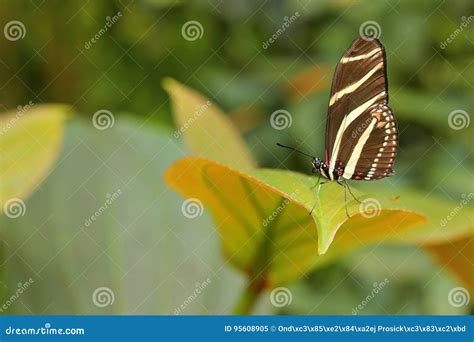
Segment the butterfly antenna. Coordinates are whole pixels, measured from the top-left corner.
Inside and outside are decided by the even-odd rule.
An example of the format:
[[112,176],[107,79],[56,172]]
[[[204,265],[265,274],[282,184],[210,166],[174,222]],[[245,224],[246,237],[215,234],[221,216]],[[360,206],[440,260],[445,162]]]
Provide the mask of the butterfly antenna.
[[315,157],[309,154],[299,150],[293,147],[287,146],[279,143],[275,144],[278,146],[292,150],[296,152],[304,155],[314,159]]

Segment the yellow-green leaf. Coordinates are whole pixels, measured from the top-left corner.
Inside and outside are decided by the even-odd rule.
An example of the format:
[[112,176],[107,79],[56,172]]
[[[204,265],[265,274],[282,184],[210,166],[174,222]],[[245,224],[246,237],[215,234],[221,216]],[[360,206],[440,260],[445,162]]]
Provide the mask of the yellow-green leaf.
[[171,98],[173,112],[177,128],[174,134],[175,138],[183,137],[186,147],[192,154],[218,161],[230,166],[240,169],[247,169],[255,167],[256,163],[253,157],[232,121],[220,110],[218,106],[197,92],[178,82],[172,79],[168,78],[163,81],[163,85],[165,89],[169,94]]
[[[362,203],[356,202],[349,192],[345,193],[343,187],[332,182],[321,186],[318,196],[313,188],[316,183],[316,177],[303,175],[295,172],[280,170],[259,169],[253,172],[255,176],[285,193],[293,193],[298,190],[296,198],[305,207],[308,212],[314,207],[312,213],[318,232],[318,250],[320,254],[325,254],[332,242],[337,232],[343,225],[351,230],[358,229],[357,235],[364,234],[364,238],[360,240],[366,243],[371,240],[385,239],[386,235],[393,238],[401,233],[405,227],[410,227],[414,224],[420,224],[427,221],[423,218],[402,206],[397,198],[390,199],[380,195],[367,196],[352,191]],[[352,219],[348,220],[344,207],[347,195],[347,207]],[[350,242],[351,247],[359,245],[357,237]],[[392,233],[388,229],[393,229]]]
[[0,114],[0,206],[3,207],[6,202],[13,198],[24,199],[43,181],[60,151],[64,127],[64,122],[69,108],[62,105],[32,105],[30,109],[25,107],[21,109]]
[[[222,243],[222,251],[228,261],[238,269],[245,272],[252,279],[261,278],[260,286],[271,287],[299,278],[309,270],[333,255],[318,256],[327,251],[338,230],[349,230],[357,236],[359,231],[363,232],[360,238],[344,239],[340,243],[348,245],[343,249],[338,249],[340,255],[366,242],[384,238],[388,235],[396,234],[403,230],[411,229],[425,222],[424,217],[419,214],[398,208],[396,202],[386,207],[382,204],[371,218],[363,217],[358,203],[349,199],[348,208],[353,216],[348,220],[344,208],[344,189],[336,184],[323,185],[318,198],[311,188],[315,179],[294,172],[273,170],[255,170],[250,174],[238,171],[213,161],[197,158],[185,158],[178,161],[167,170],[165,180],[170,186],[185,197],[198,199],[210,210]],[[318,204],[311,217],[308,213],[312,206],[317,200]],[[380,203],[391,203],[388,199]]]
[[428,195],[424,193],[406,190],[400,190],[401,200],[404,206],[423,213],[428,219],[427,224],[414,231],[407,231],[399,237],[401,241],[416,244],[421,246],[428,245],[442,244],[448,241],[455,241],[467,235],[474,235],[474,212],[472,202],[474,194],[470,193],[462,196],[457,200],[450,201],[432,194]]

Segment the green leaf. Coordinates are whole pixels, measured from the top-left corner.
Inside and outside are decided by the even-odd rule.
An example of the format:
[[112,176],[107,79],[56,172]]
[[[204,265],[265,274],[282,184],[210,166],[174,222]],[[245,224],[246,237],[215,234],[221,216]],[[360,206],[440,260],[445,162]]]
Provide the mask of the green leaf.
[[171,98],[174,117],[176,122],[177,129],[173,135],[177,138],[183,136],[185,145],[192,154],[215,160],[240,169],[247,169],[255,167],[256,163],[251,153],[231,120],[212,102],[197,92],[170,78],[163,80],[163,86],[169,94]]
[[3,207],[5,203],[11,199],[25,199],[43,180],[47,175],[50,168],[56,159],[61,148],[64,129],[64,123],[70,109],[63,105],[31,105],[31,109],[25,107],[21,110],[4,113],[0,115],[0,206]]
[[[357,237],[343,250],[337,248],[339,256],[360,245],[396,234],[404,230],[415,228],[426,221],[422,215],[401,208],[396,201],[381,198],[375,213],[360,212],[361,206],[352,199],[348,199],[348,208],[352,216],[348,219],[345,212],[344,201],[344,188],[333,183],[322,186],[319,196],[310,188],[314,185],[314,178],[288,171],[272,170],[254,170],[250,174],[235,170],[215,162],[199,158],[184,158],[172,165],[165,174],[165,180],[175,190],[198,203],[202,203],[210,209],[221,240],[223,254],[233,266],[247,274],[251,282],[257,286],[270,288],[299,278],[312,268],[335,256],[330,253],[324,256],[317,255],[332,251],[330,247],[338,230],[349,231]],[[308,214],[315,202],[316,207],[311,216]],[[342,244],[349,242],[343,238]]]

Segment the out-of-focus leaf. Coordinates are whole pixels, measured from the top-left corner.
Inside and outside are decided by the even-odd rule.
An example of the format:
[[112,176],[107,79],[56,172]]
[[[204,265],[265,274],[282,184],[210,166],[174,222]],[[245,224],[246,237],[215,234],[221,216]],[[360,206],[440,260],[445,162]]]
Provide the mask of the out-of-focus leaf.
[[0,115],[0,204],[1,208],[9,199],[15,198],[24,199],[39,185],[46,176],[51,166],[56,159],[61,148],[64,128],[64,122],[70,109],[63,105],[32,105],[31,108],[23,108],[17,111],[11,111]]
[[163,81],[164,87],[171,97],[174,116],[176,121],[177,129],[175,133],[175,137],[183,136],[185,144],[192,154],[219,161],[228,165],[241,169],[254,168],[256,164],[251,153],[248,149],[239,133],[232,122],[216,105],[200,94],[172,79],[168,78]]
[[[473,234],[454,240],[447,241],[443,243],[434,244],[426,246],[425,249],[439,262],[441,266],[449,271],[465,285],[471,294],[474,294],[474,277],[473,273],[474,257],[474,236]],[[474,300],[472,296],[470,300]]]
[[325,89],[328,85],[330,81],[330,74],[326,67],[318,66],[313,66],[301,72],[296,75],[287,81],[283,86],[283,90],[291,100],[299,100],[311,94]]
[[264,116],[261,109],[257,108],[254,106],[242,106],[229,113],[232,120],[236,127],[240,132],[245,133],[254,129],[264,120]]
[[[378,201],[377,216],[371,218],[363,217],[358,203],[348,199],[348,208],[352,216],[348,220],[344,207],[344,190],[336,184],[327,184],[322,187],[318,198],[311,188],[314,184],[314,178],[292,172],[276,170],[255,170],[248,174],[238,171],[212,161],[199,158],[185,158],[178,161],[170,167],[165,175],[166,182],[185,197],[196,198],[211,210],[222,244],[223,253],[231,264],[248,275],[252,281],[260,277],[261,286],[272,287],[299,278],[306,272],[324,259],[317,254],[325,254],[331,244],[338,229],[342,226],[360,238],[352,238],[352,243],[339,254],[344,253],[361,244],[394,234],[405,229],[410,229],[425,222],[424,217],[419,214],[401,209],[395,201],[384,200]],[[307,214],[315,202],[318,202],[311,216]]]
[[[9,299],[18,289],[18,284],[33,279],[33,283],[2,314],[40,314],[57,315],[74,313],[79,315],[128,314],[174,314],[178,308],[180,314],[195,314],[199,313],[218,314],[233,303],[235,294],[241,288],[244,278],[224,267],[216,276],[215,271],[222,266],[222,259],[216,247],[218,242],[208,216],[204,214],[191,220],[181,213],[183,200],[159,180],[167,166],[181,155],[181,146],[171,143],[173,132],[144,125],[142,121],[132,119],[118,113],[113,127],[102,131],[95,129],[89,120],[73,119],[67,122],[61,161],[41,186],[28,200],[27,214],[16,219],[0,216],[0,227],[9,229],[2,229],[0,249],[0,279],[5,274],[5,282],[0,284],[0,294]],[[95,305],[95,290],[106,287],[111,290],[98,295],[114,294],[108,307]],[[182,305],[195,290],[197,284],[202,284],[209,277],[212,282],[183,310]],[[167,146],[163,151],[149,146]],[[90,222],[91,215],[95,216],[95,221]]]
[[470,202],[473,196],[472,194],[468,194],[458,202],[450,201],[433,195],[427,196],[418,192],[406,190],[400,190],[401,198],[403,205],[424,214],[428,219],[428,223],[415,231],[407,231],[400,235],[400,241],[405,242],[413,243],[421,246],[426,245],[442,244],[448,241],[454,241],[467,235],[474,235],[474,225],[473,208]]

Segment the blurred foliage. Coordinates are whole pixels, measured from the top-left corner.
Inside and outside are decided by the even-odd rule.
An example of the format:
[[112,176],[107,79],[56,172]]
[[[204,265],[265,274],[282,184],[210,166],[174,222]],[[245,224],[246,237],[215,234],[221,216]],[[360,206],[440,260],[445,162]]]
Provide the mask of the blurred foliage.
[[14,111],[3,113],[0,119],[0,126],[2,130],[0,134],[0,180],[0,207],[4,207],[7,201],[13,198],[21,200],[26,198],[45,177],[60,151],[63,136],[64,124],[69,108],[65,106],[38,106],[29,108],[22,111]]
[[[71,104],[82,118],[67,123],[64,149],[46,182],[39,186],[27,203],[27,215],[18,219],[0,218],[2,245],[7,247],[0,272],[9,274],[1,293],[10,294],[33,273],[36,284],[8,309],[13,313],[170,313],[193,291],[194,285],[212,274],[212,288],[187,307],[185,313],[226,313],[243,280],[224,265],[217,252],[218,246],[209,220],[206,215],[191,223],[180,215],[181,200],[171,192],[165,199],[156,197],[164,188],[161,179],[166,166],[185,153],[172,135],[175,130],[167,93],[159,85],[167,75],[199,91],[221,106],[245,133],[245,138],[260,166],[309,172],[308,160],[276,149],[275,142],[297,144],[319,156],[324,151],[324,128],[332,71],[344,50],[358,34],[361,23],[374,19],[382,28],[381,38],[387,50],[390,101],[399,122],[401,145],[394,178],[353,185],[363,192],[382,191],[396,194],[401,187],[424,192],[418,203],[435,196],[445,199],[447,213],[458,207],[463,195],[473,193],[473,125],[457,131],[448,126],[448,114],[456,109],[472,113],[474,25],[470,24],[442,49],[442,45],[474,11],[471,0],[374,2],[366,1],[173,1],[169,0],[73,1],[3,1],[0,15],[1,26],[14,19],[23,22],[27,31],[23,40],[0,39],[0,109],[5,112],[20,105],[54,102]],[[374,282],[390,277],[388,288],[368,304],[362,313],[397,314],[465,313],[468,307],[454,308],[447,301],[447,293],[459,283],[413,246],[368,246],[290,286],[295,301],[281,312],[297,314],[347,314],[363,300]],[[108,192],[124,187],[130,192],[115,208],[101,217],[100,230],[84,230],[84,219],[100,205]],[[114,288],[117,302],[107,311],[91,304],[91,292],[100,285]],[[93,129],[89,119],[99,109],[107,109],[117,117],[114,130],[103,132]],[[465,267],[458,254],[471,244],[457,241],[447,251],[438,239],[437,261],[444,260]],[[292,114],[293,124],[286,132],[273,130],[268,119],[273,111],[284,108]],[[205,30],[201,39],[187,42],[180,33],[184,22],[197,19]],[[301,14],[296,22],[267,49],[261,47],[296,10]],[[85,45],[119,10],[123,16],[87,50]],[[269,312],[272,307],[266,297],[261,299],[257,313]],[[472,220],[471,207],[457,214]],[[140,233],[136,243],[124,226]],[[428,223],[438,230],[446,229],[436,221]],[[151,253],[141,260],[144,250]]]

